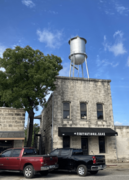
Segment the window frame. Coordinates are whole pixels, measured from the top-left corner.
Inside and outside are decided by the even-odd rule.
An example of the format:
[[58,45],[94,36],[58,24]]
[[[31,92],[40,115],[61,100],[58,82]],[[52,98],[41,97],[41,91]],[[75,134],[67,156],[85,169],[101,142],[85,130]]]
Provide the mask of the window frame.
[[[106,153],[105,146],[106,148],[105,143],[106,145],[105,140],[105,136],[98,136],[99,148],[99,153]],[[102,144],[104,145],[100,144],[100,138],[103,138],[104,142],[104,144]],[[104,146],[104,151],[101,152],[101,150],[100,146]]]
[[[87,116],[88,115],[87,108],[87,102],[80,102],[80,119],[83,120],[87,120],[88,119]],[[82,113],[81,108],[81,103],[85,103],[86,107],[86,112],[85,110],[86,114],[86,118],[82,118],[81,115],[81,111]]]
[[[62,104],[63,108],[62,106],[63,112],[63,119],[68,120],[66,119],[71,119],[71,102],[69,101],[63,101]],[[69,103],[69,110],[64,110],[64,103]],[[69,111],[69,118],[64,118],[64,111]]]
[[[22,149],[13,149],[10,157],[19,157]],[[13,152],[17,151],[15,150],[20,150],[19,156],[13,156]]]
[[[1,156],[1,157],[5,158],[3,157],[7,158],[5,157],[11,157],[12,151],[12,149],[9,149],[4,151],[0,154]],[[2,156],[4,153],[9,152],[7,151],[11,151],[10,156]]]
[[[104,103],[100,102],[99,102],[97,103],[96,104],[97,116],[97,120],[104,120]],[[101,119],[98,118],[98,112],[102,112],[99,110],[98,109],[97,105],[100,105],[98,104],[102,105],[102,108],[103,118]]]

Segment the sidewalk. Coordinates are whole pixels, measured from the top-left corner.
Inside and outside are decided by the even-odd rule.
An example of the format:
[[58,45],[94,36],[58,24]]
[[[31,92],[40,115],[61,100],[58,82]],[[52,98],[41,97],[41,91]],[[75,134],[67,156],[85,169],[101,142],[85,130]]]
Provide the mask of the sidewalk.
[[108,162],[107,164],[106,162],[107,168],[121,169],[129,169],[129,162],[118,163],[116,162],[117,163],[112,163]]

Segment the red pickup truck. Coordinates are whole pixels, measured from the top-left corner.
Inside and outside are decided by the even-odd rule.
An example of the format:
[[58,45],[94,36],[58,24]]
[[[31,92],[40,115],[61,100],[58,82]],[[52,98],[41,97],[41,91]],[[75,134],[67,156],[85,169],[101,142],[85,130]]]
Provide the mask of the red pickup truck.
[[25,177],[27,178],[31,178],[34,176],[35,172],[40,172],[42,176],[43,175],[47,175],[49,171],[49,170],[53,170],[57,168],[58,168],[58,159],[56,156],[42,155],[35,155],[37,154],[35,149],[31,148],[11,148],[13,149],[8,149],[4,151],[0,154],[0,170],[21,171],[22,171]]

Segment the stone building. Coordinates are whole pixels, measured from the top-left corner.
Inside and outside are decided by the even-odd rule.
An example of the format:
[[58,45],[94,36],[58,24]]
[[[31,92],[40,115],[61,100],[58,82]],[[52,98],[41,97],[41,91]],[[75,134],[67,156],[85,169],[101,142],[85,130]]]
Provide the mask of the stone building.
[[0,107],[0,152],[1,152],[6,149],[14,147],[24,147],[24,141],[25,137],[24,132],[25,114],[25,113],[24,109],[18,109],[6,107]]
[[62,77],[58,76],[56,79],[56,89],[53,93],[48,100],[47,105],[43,110],[41,114],[40,127],[41,138],[42,144],[42,153],[48,153],[54,149],[59,148],[64,148],[68,147],[75,148],[82,148],[85,154],[90,154],[88,155],[97,154],[95,155],[104,154],[107,160],[117,159],[117,144],[116,139],[118,128],[114,129],[114,124],[113,115],[111,94],[110,85],[111,80],[93,79],[80,78],[70,77]]

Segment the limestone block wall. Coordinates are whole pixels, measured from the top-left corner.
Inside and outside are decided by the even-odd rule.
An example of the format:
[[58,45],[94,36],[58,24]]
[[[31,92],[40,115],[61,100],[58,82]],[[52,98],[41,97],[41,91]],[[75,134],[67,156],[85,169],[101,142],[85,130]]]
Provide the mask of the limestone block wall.
[[115,130],[118,132],[118,136],[116,136],[116,140],[117,150],[118,161],[120,162],[124,161],[122,162],[126,162],[128,161],[129,163],[129,126],[115,126]]
[[14,143],[13,147],[15,148],[16,146],[16,148],[19,147],[24,147],[24,142],[21,140],[15,140]]
[[[55,83],[56,83],[56,89],[53,93],[53,108],[54,106],[53,113],[53,148],[61,147],[62,143],[62,138],[58,136],[58,127],[89,127],[110,128],[114,129],[114,124],[112,106],[112,102],[110,86],[110,80],[87,79],[83,78],[63,77],[58,76]],[[65,101],[69,101],[70,103],[70,119],[63,119],[63,102]],[[80,102],[86,102],[87,104],[87,119],[81,119],[80,114]],[[103,103],[104,116],[104,120],[98,120],[97,117],[97,103]]]
[[0,107],[0,131],[24,131],[25,116],[25,112],[24,109],[20,109],[5,107]]
[[41,153],[45,154],[49,153],[52,149],[52,96],[51,96],[48,101],[46,107],[45,106],[41,114],[40,132],[41,134],[41,142],[42,146],[41,149]]

